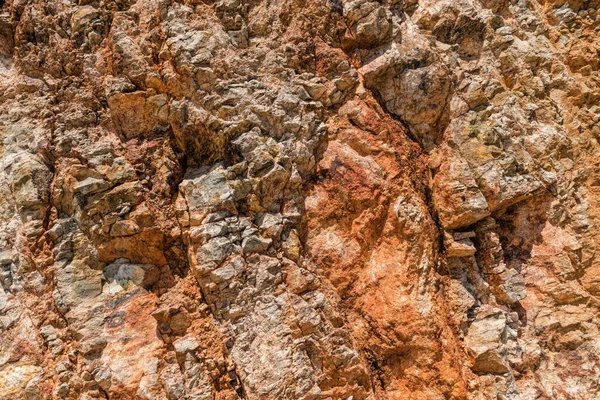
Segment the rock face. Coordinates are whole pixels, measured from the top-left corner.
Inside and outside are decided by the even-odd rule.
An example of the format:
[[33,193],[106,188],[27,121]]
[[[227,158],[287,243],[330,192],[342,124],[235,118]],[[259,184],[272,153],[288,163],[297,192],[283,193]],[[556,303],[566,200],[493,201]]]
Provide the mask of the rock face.
[[143,400],[324,399],[470,399],[600,399],[600,257],[596,251],[600,241],[600,5],[599,1],[506,0],[251,0],[0,0],[0,399],[138,399]]

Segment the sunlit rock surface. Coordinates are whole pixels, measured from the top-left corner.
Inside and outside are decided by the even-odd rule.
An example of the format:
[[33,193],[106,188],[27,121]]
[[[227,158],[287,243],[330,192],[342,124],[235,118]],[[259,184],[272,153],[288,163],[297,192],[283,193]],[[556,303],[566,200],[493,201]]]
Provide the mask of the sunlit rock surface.
[[531,0],[306,0],[0,0],[0,399],[277,400],[600,399],[600,258],[596,251],[600,238],[600,11],[599,1]]

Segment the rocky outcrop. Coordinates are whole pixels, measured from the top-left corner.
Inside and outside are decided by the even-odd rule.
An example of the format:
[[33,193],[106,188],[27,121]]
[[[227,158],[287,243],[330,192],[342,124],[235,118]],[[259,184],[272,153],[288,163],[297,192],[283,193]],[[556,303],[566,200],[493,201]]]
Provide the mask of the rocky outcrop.
[[348,1],[268,1],[126,0],[80,1],[0,0],[0,399],[471,399],[590,399],[598,397],[600,284],[599,233],[599,47],[597,2],[472,0]]

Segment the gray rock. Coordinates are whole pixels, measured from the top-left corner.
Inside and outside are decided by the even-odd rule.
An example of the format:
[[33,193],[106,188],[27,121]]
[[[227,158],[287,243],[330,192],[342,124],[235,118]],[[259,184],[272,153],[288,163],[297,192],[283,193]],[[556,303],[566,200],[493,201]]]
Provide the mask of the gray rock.
[[252,235],[243,239],[242,247],[244,254],[259,253],[264,251],[272,244],[272,239],[264,238],[257,235]]
[[83,195],[89,195],[108,190],[110,188],[110,184],[104,180],[90,177],[89,177],[76,184],[73,188],[76,193],[80,193]]

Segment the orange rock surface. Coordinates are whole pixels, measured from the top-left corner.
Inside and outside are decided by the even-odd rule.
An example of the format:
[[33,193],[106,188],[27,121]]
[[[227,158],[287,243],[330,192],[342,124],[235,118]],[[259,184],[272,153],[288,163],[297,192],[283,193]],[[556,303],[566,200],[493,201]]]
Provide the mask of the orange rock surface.
[[599,1],[411,0],[251,0],[0,0],[0,399],[279,400],[597,399],[600,374],[600,259],[597,252],[600,236],[600,43]]

